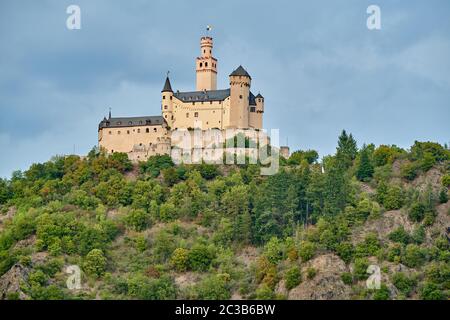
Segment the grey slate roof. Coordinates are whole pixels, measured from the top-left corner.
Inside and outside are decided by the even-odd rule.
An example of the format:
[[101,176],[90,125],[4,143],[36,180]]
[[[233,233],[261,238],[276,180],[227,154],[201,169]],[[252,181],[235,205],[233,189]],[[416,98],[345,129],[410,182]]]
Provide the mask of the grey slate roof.
[[124,117],[110,118],[108,119],[104,118],[99,124],[99,129],[104,128],[132,127],[133,126],[148,126],[161,125],[165,123],[164,117],[160,116],[143,116],[141,117]]
[[[222,101],[226,99],[226,98],[230,96],[230,89],[225,89],[221,90],[202,91],[184,92],[178,92],[174,93],[175,97],[184,102],[201,102],[218,101]],[[256,106],[256,98],[252,92],[250,92],[249,99],[249,105]]]
[[199,91],[187,92],[178,92],[174,93],[174,96],[180,100],[184,102],[193,102],[218,101],[222,101],[226,99],[226,98],[230,96],[230,89],[224,89],[222,90]]
[[247,71],[241,66],[241,65],[231,73],[230,76],[245,76],[250,78],[251,80],[251,77]]
[[170,82],[169,77],[166,77],[165,83],[163,88],[161,92],[173,92]]
[[258,95],[257,94],[256,98],[264,98],[259,92]]

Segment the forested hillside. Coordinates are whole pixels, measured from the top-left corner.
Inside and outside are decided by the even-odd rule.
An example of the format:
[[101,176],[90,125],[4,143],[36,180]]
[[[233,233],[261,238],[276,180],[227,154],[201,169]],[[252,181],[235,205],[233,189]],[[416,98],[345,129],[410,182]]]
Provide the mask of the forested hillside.
[[[447,147],[431,142],[415,142],[407,151],[392,145],[363,145],[359,150],[353,137],[344,131],[339,138],[336,153],[319,160],[317,152],[311,150],[294,152],[288,160],[282,159],[280,171],[272,176],[260,176],[259,165],[174,165],[169,156],[157,156],[133,166],[124,153],[107,156],[95,148],[85,157],[74,156],[56,157],[49,162],[33,165],[25,172],[14,172],[10,180],[0,180],[0,299],[448,299],[450,291],[450,253],[449,249],[450,205],[448,198],[450,183],[450,152]],[[82,269],[81,289],[69,290],[66,285],[68,265],[77,265]],[[378,265],[381,271],[381,288],[377,290],[366,288],[368,265]]]

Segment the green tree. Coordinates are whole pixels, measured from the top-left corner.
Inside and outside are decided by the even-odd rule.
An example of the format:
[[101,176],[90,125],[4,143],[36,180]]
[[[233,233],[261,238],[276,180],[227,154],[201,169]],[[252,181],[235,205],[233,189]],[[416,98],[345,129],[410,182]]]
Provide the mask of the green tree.
[[285,278],[285,284],[287,289],[290,290],[294,288],[300,284],[301,280],[301,274],[300,270],[298,266],[293,266],[288,270],[286,271]]
[[189,252],[187,249],[181,248],[177,248],[173,253],[171,259],[171,263],[175,268],[176,270],[180,271],[184,271],[187,269],[189,260]]
[[364,145],[360,153],[360,159],[356,174],[356,177],[361,181],[365,181],[373,176],[374,170],[374,168],[370,160],[369,155],[368,148]]
[[151,225],[151,221],[150,214],[145,211],[146,210],[140,209],[132,209],[125,217],[125,222],[126,226],[134,230],[139,231],[145,230],[147,228]]
[[305,262],[309,260],[314,256],[316,248],[314,244],[315,243],[313,243],[309,241],[302,241],[300,244],[299,249],[299,253],[298,253],[302,260],[302,262]]
[[103,275],[106,269],[107,260],[103,253],[103,251],[98,249],[92,249],[86,256],[84,260],[84,269],[88,274],[93,275],[99,277]]
[[188,254],[189,267],[195,271],[206,271],[211,264],[215,256],[215,251],[212,247],[201,244],[197,244],[192,247]]
[[336,155],[339,162],[346,168],[350,167],[352,165],[352,161],[356,158],[357,152],[357,145],[355,140],[352,135],[353,134],[348,135],[344,129],[338,139],[338,144],[337,151]]
[[448,192],[447,188],[443,188],[440,190],[439,197],[439,202],[441,203],[445,203],[447,202],[449,198],[448,197]]

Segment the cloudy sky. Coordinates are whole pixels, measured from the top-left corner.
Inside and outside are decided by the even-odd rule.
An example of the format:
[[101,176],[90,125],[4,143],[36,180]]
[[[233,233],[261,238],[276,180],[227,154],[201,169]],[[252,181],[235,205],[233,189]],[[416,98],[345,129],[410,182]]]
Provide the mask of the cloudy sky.
[[[229,73],[241,63],[253,77],[252,92],[265,95],[265,128],[280,128],[281,145],[288,139],[291,149],[315,148],[323,155],[334,152],[338,134],[344,128],[355,136],[358,143],[393,144],[408,148],[415,140],[430,140],[442,143],[450,141],[450,2],[446,0],[414,1],[389,0],[303,1],[247,1],[237,0],[215,1],[131,1],[81,0],[61,1],[51,0],[26,1],[0,0],[0,177],[9,177],[13,170],[27,168],[32,162],[43,162],[58,154],[86,154],[97,142],[97,125],[111,106],[114,116],[155,115],[160,114],[160,93],[166,73],[170,69],[173,89],[182,91],[195,89],[194,59],[199,52],[199,39],[208,23],[214,26],[215,55],[219,60],[218,87],[226,87]],[[67,30],[66,25],[66,7],[75,3],[81,7],[81,30]],[[381,7],[381,31],[371,31],[366,28],[367,8],[371,3]]]

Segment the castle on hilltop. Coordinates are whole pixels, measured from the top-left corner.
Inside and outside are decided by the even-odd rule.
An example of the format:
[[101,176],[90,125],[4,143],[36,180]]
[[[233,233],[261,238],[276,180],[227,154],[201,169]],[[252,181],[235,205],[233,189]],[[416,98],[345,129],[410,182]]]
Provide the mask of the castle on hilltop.
[[107,153],[122,152],[127,153],[131,159],[136,161],[144,160],[150,156],[160,154],[170,154],[171,146],[171,131],[178,129],[190,129],[199,128],[203,130],[218,129],[222,131],[228,129],[252,129],[259,130],[263,128],[264,98],[259,92],[256,96],[250,91],[252,77],[241,65],[229,75],[230,88],[217,90],[218,61],[213,55],[213,38],[208,36],[202,36],[200,43],[201,54],[196,59],[196,91],[181,92],[173,91],[168,74],[161,92],[161,116],[121,117],[112,117],[110,112],[109,117],[102,120],[98,127],[98,137],[99,147],[104,148]]

